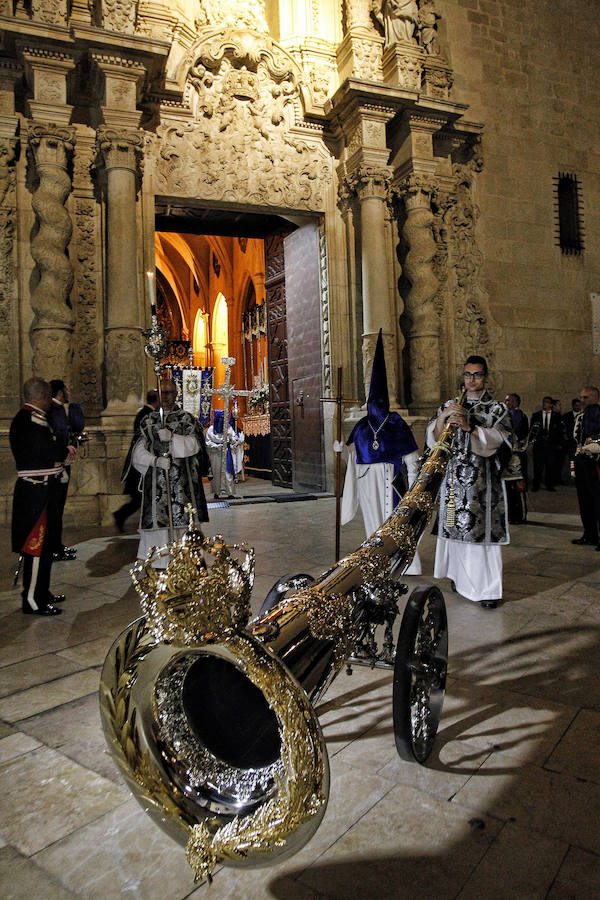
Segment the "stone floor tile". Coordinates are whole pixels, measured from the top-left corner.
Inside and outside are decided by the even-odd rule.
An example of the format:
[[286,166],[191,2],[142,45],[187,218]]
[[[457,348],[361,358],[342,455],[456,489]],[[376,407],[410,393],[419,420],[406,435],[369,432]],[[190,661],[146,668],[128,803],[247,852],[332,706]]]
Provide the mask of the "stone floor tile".
[[521,828],[509,822],[502,829],[495,839],[459,894],[457,900],[496,900],[522,898],[533,900],[546,898],[566,854],[569,846],[564,842],[526,828]]
[[194,889],[193,873],[185,860],[185,850],[161,831],[142,810],[135,800],[131,799],[119,807],[102,813],[65,837],[61,836],[35,856],[36,862],[60,881],[77,896],[91,900],[117,900],[125,895],[150,900],[179,900],[188,896]]
[[10,761],[41,746],[40,743],[29,736],[20,732],[15,732],[7,736],[0,738],[0,765]]
[[559,872],[547,895],[548,900],[597,900],[600,896],[600,857],[596,854],[589,853],[579,847],[571,846],[566,854]]
[[0,667],[0,697],[4,697],[40,684],[44,684],[59,678],[73,673],[81,669],[82,665],[75,660],[64,658],[56,654],[47,654],[36,658],[35,665],[28,661],[7,666]]
[[85,769],[53,750],[42,748],[0,766],[0,794],[2,801],[0,808],[0,832],[5,840],[27,855],[32,855],[44,847],[77,830],[104,813],[122,804],[128,798],[128,791]]
[[124,783],[117,766],[108,752],[105,738],[102,730],[97,692],[85,696],[26,719],[18,725],[22,731],[49,747],[60,750],[64,755],[94,772],[103,776],[120,785]]
[[553,771],[565,772],[579,779],[600,783],[600,712],[587,709],[581,709],[546,761],[546,768]]
[[3,900],[31,900],[36,897],[45,900],[67,900],[74,897],[72,893],[61,886],[57,879],[51,876],[33,861],[23,856],[13,848],[4,846],[0,851],[0,884]]
[[85,667],[103,665],[106,656],[113,642],[113,635],[109,637],[102,637],[91,641],[87,641],[71,647],[66,647],[56,655]]
[[392,790],[355,824],[325,853],[299,875],[299,882],[332,897],[349,898],[379,898],[396,889],[403,898],[454,898],[485,853],[502,824],[487,817],[482,817],[484,828],[474,828],[469,825],[470,813],[453,805],[406,786],[399,786]]
[[97,691],[99,683],[99,671],[96,667],[82,671],[53,681],[46,685],[39,685],[0,700],[0,717],[9,722],[15,722],[37,714],[44,710],[59,706],[71,700]]
[[508,754],[500,754],[498,759],[493,752],[482,766],[456,794],[452,803],[468,808],[480,816],[484,812],[506,821],[511,820],[523,828],[528,828],[570,844],[576,844],[589,851],[600,854],[600,819],[597,814],[600,803],[600,785],[544,770],[536,766],[525,765],[517,757],[511,760]]

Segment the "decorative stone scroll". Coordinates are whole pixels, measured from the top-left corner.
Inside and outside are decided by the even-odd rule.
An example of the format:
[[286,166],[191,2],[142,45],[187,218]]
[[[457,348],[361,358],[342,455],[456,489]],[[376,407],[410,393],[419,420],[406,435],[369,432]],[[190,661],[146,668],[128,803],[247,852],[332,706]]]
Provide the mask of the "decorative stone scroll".
[[67,0],[16,0],[14,7],[14,12],[15,16],[23,18],[25,17],[30,18],[35,22],[53,25],[64,26],[68,24],[67,19]]
[[32,204],[38,228],[31,242],[31,254],[36,263],[36,282],[31,294],[31,304],[35,314],[30,336],[33,349],[33,373],[45,377],[60,377],[56,373],[69,373],[72,356],[71,337],[75,320],[69,296],[73,283],[73,270],[66,253],[72,231],[72,222],[64,206],[72,187],[68,169],[75,142],[75,128],[51,125],[32,124],[28,131],[30,160],[33,164],[38,181],[33,195]]
[[295,122],[299,116],[302,72],[292,58],[274,42],[264,36],[236,30],[208,30],[189,60],[184,99],[192,112],[193,122],[169,122],[166,114],[158,131],[157,185],[161,193],[203,196],[204,200],[241,202],[284,208],[323,210],[326,187],[331,179],[331,161],[320,137],[309,138]]
[[108,30],[123,33],[133,33],[137,15],[139,0],[102,0],[98,3],[101,9],[102,27]]
[[197,27],[205,25],[244,28],[253,31],[268,34],[268,28],[265,13],[265,0],[199,0],[199,9],[196,20]]

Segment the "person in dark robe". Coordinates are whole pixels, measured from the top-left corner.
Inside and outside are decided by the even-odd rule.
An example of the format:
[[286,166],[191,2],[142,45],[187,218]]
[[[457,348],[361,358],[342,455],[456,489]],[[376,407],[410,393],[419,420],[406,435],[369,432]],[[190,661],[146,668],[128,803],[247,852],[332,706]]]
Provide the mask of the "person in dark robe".
[[14,490],[12,520],[12,549],[22,557],[23,571],[22,611],[26,614],[54,616],[62,612],[55,604],[64,600],[64,595],[54,595],[49,591],[56,529],[58,528],[61,498],[61,479],[64,474],[64,467],[72,462],[75,456],[75,449],[68,449],[63,439],[52,431],[47,416],[51,401],[51,389],[49,383],[38,377],[27,379],[23,387],[24,405],[11,422],[9,439],[17,470],[17,479]]
[[[176,406],[177,387],[172,380],[164,380],[161,387],[162,407],[146,416],[140,427],[140,436],[133,450],[133,464],[143,478],[138,558],[144,559],[151,547],[162,547],[181,537],[189,524],[191,507],[194,525],[199,528],[199,523],[208,521],[208,511],[201,478],[209,474],[210,466],[202,426],[196,417]],[[158,569],[168,565],[168,555],[155,564]]]
[[113,518],[118,531],[123,533],[126,520],[141,507],[142,495],[140,484],[140,475],[132,463],[133,450],[140,436],[141,425],[147,416],[158,408],[159,402],[157,390],[153,389],[147,392],[145,405],[136,414],[133,425],[133,435],[121,474],[121,482],[123,486],[123,493],[129,496],[129,500],[113,513]]

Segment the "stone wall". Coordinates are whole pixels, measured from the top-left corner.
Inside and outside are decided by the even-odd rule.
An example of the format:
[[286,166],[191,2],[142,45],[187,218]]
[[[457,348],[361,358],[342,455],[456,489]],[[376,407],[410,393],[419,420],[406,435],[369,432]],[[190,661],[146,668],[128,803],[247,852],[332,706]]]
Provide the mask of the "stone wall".
[[[593,355],[590,293],[600,288],[600,151],[598,140],[600,115],[595,81],[600,48],[600,25],[588,3],[541,3],[530,0],[435,0],[442,17],[440,32],[455,74],[454,97],[470,106],[467,117],[484,125],[482,148],[484,164],[475,181],[475,199],[479,208],[478,243],[483,256],[482,275],[493,316],[500,328],[495,349],[498,390],[515,390],[522,395],[525,411],[537,408],[544,393],[560,397],[566,410],[582,383],[600,381],[600,357]],[[560,172],[575,172],[582,185],[585,249],[582,256],[564,256],[556,245],[553,179]]]

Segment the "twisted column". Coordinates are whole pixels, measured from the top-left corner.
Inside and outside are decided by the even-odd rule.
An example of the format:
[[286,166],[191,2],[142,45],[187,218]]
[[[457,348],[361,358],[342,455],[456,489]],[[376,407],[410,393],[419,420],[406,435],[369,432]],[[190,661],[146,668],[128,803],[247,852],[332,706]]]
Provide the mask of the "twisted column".
[[383,328],[383,338],[386,351],[386,365],[390,400],[393,406],[396,395],[396,383],[397,363],[394,338],[395,330],[388,275],[387,256],[386,218],[389,184],[389,173],[384,169],[365,167],[359,171],[355,177],[356,190],[359,200],[361,236],[361,271],[363,314],[362,352],[365,390],[368,394],[373,358],[379,329]]
[[31,303],[34,313],[30,336],[33,352],[32,370],[34,374],[47,378],[68,376],[73,353],[72,336],[75,320],[69,297],[73,282],[73,270],[66,252],[72,233],[72,221],[64,206],[72,187],[68,167],[75,143],[75,132],[74,128],[34,123],[29,129],[28,136],[30,157],[35,167],[37,186],[32,197],[32,207],[36,217],[37,230],[31,241],[31,254],[36,264],[34,276],[35,284],[31,292]]
[[105,330],[106,406],[105,415],[130,415],[132,408],[136,408],[144,386],[143,354],[138,293],[136,206],[137,181],[140,171],[140,163],[143,146],[143,137],[140,133],[103,127],[97,132],[97,146],[106,174],[106,227],[107,231],[106,282],[107,288]]
[[406,213],[403,235],[408,245],[409,249],[404,261],[404,272],[411,283],[411,288],[405,300],[405,308],[410,320],[410,326],[407,336],[411,383],[411,410],[415,412],[428,412],[438,404],[440,396],[440,317],[434,301],[440,283],[434,273],[433,260],[437,250],[432,228],[434,218],[431,208],[431,197],[435,190],[435,180],[427,176],[412,175],[401,187]]

